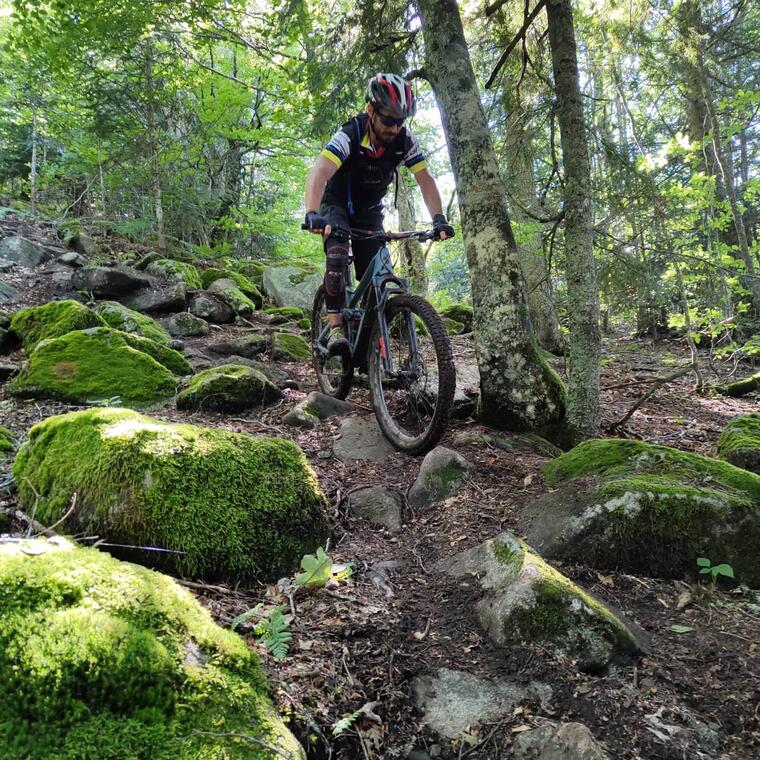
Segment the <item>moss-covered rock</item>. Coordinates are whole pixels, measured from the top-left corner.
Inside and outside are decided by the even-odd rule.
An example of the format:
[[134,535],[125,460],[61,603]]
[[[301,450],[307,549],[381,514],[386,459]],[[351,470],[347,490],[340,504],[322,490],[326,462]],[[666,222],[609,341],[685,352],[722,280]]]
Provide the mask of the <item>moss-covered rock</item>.
[[718,452],[720,457],[732,464],[760,475],[760,413],[751,413],[733,418],[723,430],[718,440]]
[[149,274],[169,282],[180,283],[184,284],[191,289],[202,289],[202,284],[200,275],[194,265],[173,259],[161,258],[153,261],[147,265],[146,270]]
[[298,320],[297,325],[301,330],[308,331],[311,329],[311,320],[305,317]]
[[14,450],[16,443],[15,438],[12,433],[8,428],[0,426],[0,457]]
[[445,329],[448,336],[449,335],[456,335],[461,334],[464,330],[464,323],[448,318],[443,319]]
[[275,332],[272,336],[272,359],[280,361],[301,361],[310,358],[310,348],[308,342],[298,335],[280,332]]
[[738,397],[760,389],[760,371],[739,381],[737,381],[717,390],[722,394],[734,397]]
[[0,544],[0,712],[0,757],[78,760],[85,758],[150,758],[154,760],[207,760],[211,758],[302,759],[304,753],[273,708],[256,654],[236,635],[217,627],[206,610],[171,578],[113,558],[94,549],[78,548],[61,539]]
[[234,259],[230,261],[230,266],[235,270],[246,276],[252,282],[253,282],[260,291],[263,289],[263,276],[266,265],[260,262],[247,259]]
[[107,325],[105,320],[95,312],[82,304],[73,300],[51,301],[40,306],[21,309],[14,314],[11,321],[11,329],[21,340],[25,350],[30,353],[41,340],[59,337],[71,331]]
[[410,488],[407,497],[408,504],[412,507],[426,507],[437,501],[444,499],[452,495],[464,485],[468,476],[474,471],[474,466],[458,453],[448,448],[441,446],[437,446],[425,456],[420,466],[419,474]]
[[182,390],[177,397],[177,408],[182,409],[230,412],[236,412],[259,407],[272,403],[282,398],[282,392],[260,372],[248,366],[232,364],[226,364],[203,370],[193,377],[188,387]]
[[269,306],[264,308],[264,311],[269,314],[284,317],[289,320],[297,320],[305,317],[305,313],[303,309],[296,307],[287,306],[283,307],[275,307]]
[[70,332],[60,337],[41,341],[30,356],[28,366],[8,384],[9,391],[15,396],[37,398],[55,398],[77,402],[99,401],[118,397],[121,403],[128,406],[144,406],[172,397],[176,390],[177,381],[173,371],[165,362],[179,366],[179,361],[187,363],[180,354],[153,341],[109,328],[102,327]]
[[170,334],[152,318],[137,311],[131,309],[116,301],[105,301],[98,304],[97,311],[108,326],[128,333],[132,333],[152,340],[165,345],[172,339]]
[[228,279],[232,280],[243,294],[254,302],[257,308],[261,308],[263,300],[259,288],[248,278],[244,274],[228,269],[208,268],[201,273],[201,279],[204,288],[207,288],[214,282],[221,279]]
[[730,563],[738,579],[750,585],[760,584],[760,476],[727,463],[674,449],[631,440],[592,440],[584,443],[545,465],[544,472],[547,484],[561,486],[525,509],[520,517],[527,541],[546,558],[558,557],[605,568],[615,568],[638,574],[678,577],[695,573],[697,556],[707,556],[715,563]]
[[136,551],[132,556],[142,563],[165,567],[175,573],[242,582],[273,579],[296,568],[303,554],[312,552],[326,539],[327,523],[324,497],[300,447],[289,441],[192,426],[167,424],[126,409],[96,408],[49,418],[31,428],[28,441],[21,449],[13,465],[22,506],[31,506],[38,497],[37,520],[50,525],[66,513],[73,493],[78,493],[77,508],[64,524],[63,530],[107,537],[109,542],[173,550],[165,553]]
[[571,657],[584,671],[601,672],[611,663],[628,661],[642,653],[644,645],[629,627],[600,602],[553,568],[524,542],[506,532],[481,545],[438,563],[439,569],[454,577],[477,577],[484,593],[477,604],[478,618],[492,639],[502,647],[516,643],[540,643],[555,653]]
[[439,310],[439,314],[444,320],[448,319],[453,320],[463,325],[462,332],[472,332],[473,308],[467,304],[457,303],[443,308]]
[[221,278],[211,283],[207,289],[208,291],[217,295],[234,310],[235,313],[241,316],[249,315],[256,310],[256,304],[241,291],[237,286],[234,280],[227,278]]

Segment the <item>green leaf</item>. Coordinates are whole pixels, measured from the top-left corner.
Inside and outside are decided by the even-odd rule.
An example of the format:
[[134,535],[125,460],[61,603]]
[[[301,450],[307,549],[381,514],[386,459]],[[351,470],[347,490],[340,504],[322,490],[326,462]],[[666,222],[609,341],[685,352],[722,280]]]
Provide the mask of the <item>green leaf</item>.
[[734,578],[734,574],[732,566],[728,564],[720,564],[710,569],[714,575],[722,575],[730,578]]
[[704,567],[706,568],[702,568],[699,572],[699,574],[706,574],[710,573],[712,569],[709,567]]
[[295,576],[294,583],[298,586],[324,586],[332,576],[332,559],[327,555],[321,546],[317,550],[316,556],[308,554],[303,557],[301,561],[301,566],[304,571]]
[[287,655],[292,634],[286,630],[292,620],[293,615],[283,614],[284,606],[280,605],[271,611],[269,615],[260,622],[260,640],[270,654],[276,659],[284,659]]
[[708,568],[711,566],[711,562],[708,558],[704,557],[698,557],[696,560],[697,565],[701,567],[705,567]]
[[694,631],[692,627],[676,624],[670,626],[670,630],[680,634],[689,632]]
[[240,625],[248,621],[252,617],[260,612],[263,606],[260,602],[253,608],[233,618],[230,624],[230,629],[233,631]]

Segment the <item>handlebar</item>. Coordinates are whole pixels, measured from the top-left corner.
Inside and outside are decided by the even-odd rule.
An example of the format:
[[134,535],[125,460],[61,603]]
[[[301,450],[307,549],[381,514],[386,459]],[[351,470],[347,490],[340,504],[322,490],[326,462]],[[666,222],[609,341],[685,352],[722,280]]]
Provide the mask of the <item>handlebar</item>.
[[[387,232],[383,230],[371,230],[351,228],[350,233],[352,238],[358,240],[378,239],[387,242],[410,239],[415,238],[421,242],[436,240],[434,230],[419,230],[392,232]],[[313,232],[323,232],[323,230],[313,230],[303,222],[300,229]]]

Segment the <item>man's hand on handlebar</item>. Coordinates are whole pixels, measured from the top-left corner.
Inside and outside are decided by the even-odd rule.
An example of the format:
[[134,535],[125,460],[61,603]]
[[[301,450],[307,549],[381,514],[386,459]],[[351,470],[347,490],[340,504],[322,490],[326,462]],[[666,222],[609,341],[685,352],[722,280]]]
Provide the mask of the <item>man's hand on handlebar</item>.
[[455,233],[453,226],[448,223],[444,214],[440,213],[433,216],[433,225],[434,239],[442,241],[454,237]]
[[321,234],[326,238],[329,236],[332,230],[326,219],[320,215],[317,211],[307,211],[305,215],[305,221],[301,228],[315,234]]

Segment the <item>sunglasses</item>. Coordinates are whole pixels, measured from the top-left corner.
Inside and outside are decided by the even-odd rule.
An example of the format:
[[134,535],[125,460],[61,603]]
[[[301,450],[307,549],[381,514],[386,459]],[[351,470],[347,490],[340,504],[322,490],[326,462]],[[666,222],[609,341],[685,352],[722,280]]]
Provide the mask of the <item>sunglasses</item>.
[[404,117],[398,118],[393,117],[384,115],[376,112],[376,114],[383,125],[390,127],[391,126],[403,126],[405,119]]

